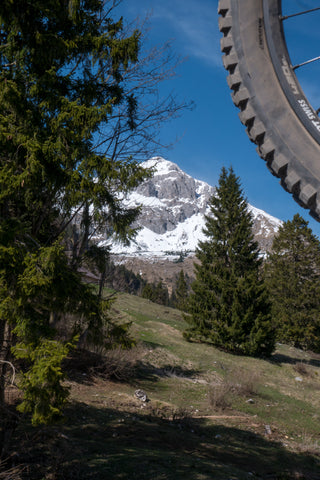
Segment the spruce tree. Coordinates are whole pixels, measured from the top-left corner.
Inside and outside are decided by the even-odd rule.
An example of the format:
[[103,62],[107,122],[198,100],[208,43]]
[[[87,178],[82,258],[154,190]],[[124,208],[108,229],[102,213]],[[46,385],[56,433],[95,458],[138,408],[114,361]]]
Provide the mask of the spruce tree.
[[[6,371],[14,361],[12,354],[22,359],[25,368],[21,385],[25,397],[19,409],[31,413],[35,423],[47,422],[60,412],[67,395],[61,384],[63,377],[60,363],[84,333],[88,342],[106,342],[111,321],[108,315],[109,302],[83,281],[80,271],[87,260],[97,259],[97,266],[103,280],[108,251],[90,251],[90,237],[101,228],[123,241],[127,241],[135,233],[131,226],[140,210],[124,206],[125,195],[151,174],[130,157],[135,145],[144,133],[143,111],[134,93],[147,84],[149,104],[152,81],[155,88],[160,79],[153,64],[149,76],[134,68],[138,64],[141,36],[137,29],[127,36],[122,19],[113,19],[113,8],[118,3],[99,0],[59,0],[9,1],[0,2],[0,389],[0,406],[3,402]],[[63,342],[56,327],[67,317],[77,319],[69,329],[73,337]],[[155,124],[165,117],[167,105],[159,101],[152,115]],[[140,72],[141,88],[136,89],[134,72]],[[179,107],[172,105],[175,113]]]
[[192,291],[188,304],[189,319],[191,326],[186,333],[186,337],[208,341],[216,346],[231,352],[253,356],[270,355],[274,348],[274,332],[271,324],[270,305],[261,274],[261,260],[257,243],[253,239],[252,227],[253,223],[252,216],[248,210],[248,205],[241,188],[239,179],[235,174],[232,168],[228,170],[223,167],[215,194],[210,199],[210,215],[206,216],[205,233],[207,239],[199,243],[196,253],[199,263],[195,263],[196,279],[192,285]]
[[303,349],[310,349],[316,352],[320,352],[320,243],[318,238],[313,234],[306,221],[297,213],[291,221],[285,222],[280,228],[274,240],[271,253],[266,264],[266,275],[272,303],[272,312],[277,331],[277,339],[283,343],[287,343]]

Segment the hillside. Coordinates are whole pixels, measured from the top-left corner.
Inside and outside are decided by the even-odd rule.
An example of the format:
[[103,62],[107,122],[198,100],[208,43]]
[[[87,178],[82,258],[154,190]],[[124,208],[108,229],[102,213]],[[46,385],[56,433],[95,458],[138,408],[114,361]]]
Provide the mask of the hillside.
[[[15,464],[24,466],[18,478],[33,480],[92,479],[199,480],[267,480],[320,479],[319,413],[320,409],[320,357],[280,344],[270,360],[260,360],[230,355],[205,344],[186,343],[181,334],[186,325],[179,311],[158,305],[134,296],[119,293],[114,309],[114,315],[133,322],[132,332],[138,341],[138,346],[122,358],[122,367],[115,372],[119,380],[106,377],[114,360],[119,366],[119,354],[109,354],[106,366],[83,354],[70,360],[68,384],[71,392],[71,401],[63,423],[50,427],[31,427],[26,420],[18,429],[11,441],[11,450],[14,454]],[[147,393],[148,401],[144,402],[134,395],[137,388]]]

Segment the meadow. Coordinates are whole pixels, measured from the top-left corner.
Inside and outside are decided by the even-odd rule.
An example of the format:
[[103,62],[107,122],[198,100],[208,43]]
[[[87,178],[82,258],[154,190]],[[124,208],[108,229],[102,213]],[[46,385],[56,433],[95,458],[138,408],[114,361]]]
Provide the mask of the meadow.
[[[67,361],[68,377],[66,383],[70,389],[70,400],[63,420],[52,426],[32,427],[27,419],[20,423],[10,441],[11,474],[3,469],[0,479],[61,480],[108,479],[237,480],[260,479],[267,480],[320,479],[320,356],[280,344],[270,359],[260,359],[231,355],[207,344],[187,343],[182,334],[187,325],[180,311],[159,305],[133,295],[118,294],[112,313],[123,321],[132,321],[131,332],[138,344],[129,352],[80,352]],[[139,389],[147,394],[147,401],[143,401],[134,394]]]

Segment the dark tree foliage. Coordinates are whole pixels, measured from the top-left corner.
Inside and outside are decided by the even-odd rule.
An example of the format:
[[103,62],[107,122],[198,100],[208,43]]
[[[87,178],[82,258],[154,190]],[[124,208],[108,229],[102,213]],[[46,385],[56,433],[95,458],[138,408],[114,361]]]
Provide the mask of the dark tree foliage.
[[154,293],[155,303],[158,303],[162,305],[169,305],[169,296],[168,289],[160,280],[155,286]]
[[238,178],[231,167],[228,171],[223,167],[216,192],[210,201],[211,214],[206,217],[206,225],[204,230],[207,240],[200,242],[196,254],[200,262],[195,264],[196,276],[188,304],[189,319],[191,326],[185,334],[187,338],[196,338],[208,341],[219,347],[231,352],[253,356],[270,355],[274,348],[274,334],[271,326],[270,305],[264,284],[261,278],[261,261],[257,243],[253,240],[252,227],[252,218]]
[[[21,384],[25,396],[19,410],[32,413],[34,423],[47,422],[59,414],[68,393],[61,383],[64,377],[61,361],[76,344],[79,336],[85,333],[89,341],[104,342],[104,328],[111,323],[107,313],[109,302],[83,281],[80,272],[86,260],[95,258],[103,278],[107,251],[90,250],[89,239],[93,229],[102,226],[124,242],[135,233],[130,226],[138,213],[138,209],[125,208],[122,201],[126,194],[150,174],[128,157],[117,157],[116,139],[112,147],[112,155],[95,148],[110,119],[118,118],[121,109],[121,124],[130,139],[134,137],[138,101],[124,85],[125,74],[139,61],[140,33],[134,30],[129,36],[124,33],[122,20],[113,20],[111,16],[113,2],[98,0],[2,0],[0,4],[0,376],[0,405],[3,401],[7,369],[13,361],[12,353],[26,365]],[[69,341],[63,342],[57,334],[57,326],[63,317],[72,313],[78,320]],[[120,136],[119,127],[114,136],[109,129],[109,143]]]
[[309,227],[307,222],[297,213],[291,221],[287,221],[281,226],[277,235],[274,240],[271,253],[266,264],[266,276],[272,302],[272,312],[277,331],[277,337],[279,341],[290,344],[303,349],[309,349],[320,353],[320,242]]
[[136,295],[141,295],[142,291],[146,284],[146,281],[139,275],[137,275],[133,272],[125,267],[125,265],[118,265],[114,263],[110,260],[107,264],[106,271],[106,277],[105,286],[113,289],[120,292],[125,292]]
[[168,306],[169,304],[169,295],[167,287],[163,285],[161,281],[157,282],[159,283],[147,283],[144,287],[141,294],[142,298],[145,298],[150,300],[155,303]]
[[183,270],[181,269],[178,276],[172,295],[171,302],[174,307],[183,311],[186,310],[187,300],[188,300],[189,288],[187,280],[188,279],[187,275],[185,275]]
[[154,301],[154,285],[147,283],[144,287],[141,294],[142,298],[145,298],[149,300]]

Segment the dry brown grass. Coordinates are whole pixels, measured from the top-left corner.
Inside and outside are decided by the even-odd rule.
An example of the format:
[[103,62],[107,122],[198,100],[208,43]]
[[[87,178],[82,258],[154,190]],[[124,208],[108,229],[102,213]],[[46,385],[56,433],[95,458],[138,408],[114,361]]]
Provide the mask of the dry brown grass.
[[232,401],[233,389],[231,384],[227,382],[223,382],[219,384],[214,384],[210,386],[208,394],[208,398],[210,406],[213,407],[214,410],[223,411],[231,407]]
[[320,455],[320,447],[319,440],[316,440],[313,436],[308,434],[304,434],[302,437],[302,440],[298,447],[298,451],[302,453],[319,457]]
[[22,480],[22,476],[21,475],[23,471],[23,467],[19,466],[15,466],[10,468],[7,467],[6,462],[0,460],[0,480]]
[[302,362],[296,362],[293,367],[293,368],[299,375],[309,377],[313,376],[313,372],[312,371],[308,365]]
[[237,368],[230,372],[229,378],[228,380],[231,384],[235,393],[239,395],[244,397],[254,395],[259,395],[259,389],[261,381],[261,373],[257,371],[248,370]]
[[209,389],[208,396],[210,406],[217,410],[225,410],[231,407],[233,397],[237,396],[246,397],[256,395],[258,395],[261,378],[260,372],[237,369],[233,370],[220,382],[211,384]]
[[143,347],[138,346],[127,350],[119,348],[106,351],[102,357],[102,363],[94,369],[93,373],[97,374],[107,379],[111,378],[122,381],[128,381],[132,376],[135,371],[140,360],[144,357],[145,351]]
[[139,363],[145,354],[145,349],[141,346],[137,346],[130,349],[117,348],[98,353],[83,349],[80,349],[74,352],[66,361],[66,366],[70,379],[75,375],[85,375],[89,377],[100,377],[106,379],[115,379],[121,381],[128,381],[132,376],[134,374]]

